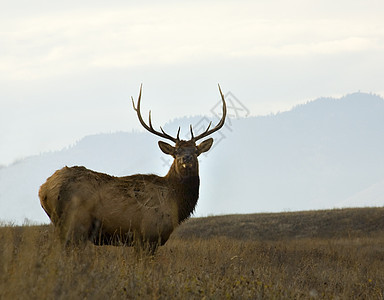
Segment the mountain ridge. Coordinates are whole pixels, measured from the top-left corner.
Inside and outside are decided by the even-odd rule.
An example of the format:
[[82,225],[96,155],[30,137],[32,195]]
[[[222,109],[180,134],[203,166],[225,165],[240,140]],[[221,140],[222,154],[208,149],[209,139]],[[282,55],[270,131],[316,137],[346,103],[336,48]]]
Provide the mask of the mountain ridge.
[[[201,191],[196,213],[198,216],[233,213],[274,212],[288,210],[303,210],[322,209],[346,206],[367,206],[380,204],[380,195],[369,191],[374,185],[379,192],[384,184],[384,116],[384,99],[376,95],[361,93],[354,93],[340,98],[320,98],[278,114],[227,120],[227,125],[213,136],[215,140],[213,149],[200,159]],[[120,176],[141,173],[153,173],[165,176],[172,159],[162,154],[157,147],[158,138],[146,132],[131,131],[106,134],[97,134],[85,137],[73,145],[62,150],[32,156],[0,169],[0,219],[21,222],[26,218],[40,222],[49,221],[40,207],[37,192],[39,187],[55,170],[67,165],[83,165],[93,170]],[[217,123],[217,116],[186,117],[167,123],[163,128],[172,135],[181,126],[181,138],[189,139],[189,124],[194,125],[196,133],[207,125],[209,120]]]

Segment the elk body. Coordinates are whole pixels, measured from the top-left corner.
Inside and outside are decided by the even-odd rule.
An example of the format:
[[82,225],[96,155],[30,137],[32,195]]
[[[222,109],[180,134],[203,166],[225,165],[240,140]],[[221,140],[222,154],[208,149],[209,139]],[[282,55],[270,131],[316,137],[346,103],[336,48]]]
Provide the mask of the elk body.
[[159,245],[163,245],[177,226],[189,217],[194,210],[199,196],[199,170],[197,157],[211,148],[213,141],[212,137],[197,145],[196,142],[218,130],[224,125],[226,114],[226,103],[219,85],[223,108],[223,115],[216,127],[210,129],[211,123],[204,132],[195,137],[191,126],[191,139],[187,141],[179,139],[180,126],[176,138],[169,135],[160,127],[161,132],[154,130],[151,121],[151,116],[149,112],[149,126],[143,121],[140,110],[141,87],[136,108],[132,98],[133,106],[140,122],[145,129],[158,136],[172,141],[175,145],[173,146],[162,141],[158,142],[161,151],[173,157],[174,161],[168,173],[163,177],[154,175],[140,174],[123,177],[116,177],[90,170],[83,167],[65,167],[57,171],[40,187],[39,194],[41,205],[57,229],[61,240],[66,244],[82,244],[89,240],[97,245],[121,245],[147,247],[153,252]]

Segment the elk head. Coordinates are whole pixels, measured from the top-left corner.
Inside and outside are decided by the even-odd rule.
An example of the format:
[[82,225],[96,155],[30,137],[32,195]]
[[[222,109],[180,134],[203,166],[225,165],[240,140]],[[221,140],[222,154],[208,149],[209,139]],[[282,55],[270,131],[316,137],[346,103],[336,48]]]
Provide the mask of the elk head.
[[160,148],[163,153],[170,155],[174,158],[174,161],[170,171],[177,173],[178,177],[183,178],[198,175],[198,162],[197,157],[210,149],[213,143],[213,139],[209,138],[197,145],[196,142],[220,129],[224,124],[226,116],[226,101],[219,85],[219,91],[222,99],[223,109],[222,117],[218,124],[214,128],[210,129],[212,121],[204,132],[194,137],[192,126],[191,124],[190,127],[191,139],[187,141],[179,138],[180,131],[180,127],[179,127],[176,138],[173,137],[168,134],[160,127],[161,132],[155,130],[152,125],[151,116],[151,111],[149,111],[149,126],[145,123],[141,115],[140,108],[142,87],[141,85],[137,104],[136,108],[132,97],[133,108],[136,112],[141,125],[150,132],[156,135],[174,142],[175,146],[169,144],[162,141],[158,142]]

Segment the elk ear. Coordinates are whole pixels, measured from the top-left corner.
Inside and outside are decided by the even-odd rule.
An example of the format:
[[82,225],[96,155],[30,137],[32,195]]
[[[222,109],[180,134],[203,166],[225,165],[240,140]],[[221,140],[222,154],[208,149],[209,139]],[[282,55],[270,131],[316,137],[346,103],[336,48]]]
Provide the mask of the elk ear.
[[159,140],[158,144],[160,148],[163,153],[168,154],[173,156],[175,151],[175,147],[174,147],[167,143],[160,141]]
[[213,138],[210,138],[206,140],[201,143],[197,146],[198,150],[198,155],[200,155],[200,154],[208,151],[211,147],[213,143]]

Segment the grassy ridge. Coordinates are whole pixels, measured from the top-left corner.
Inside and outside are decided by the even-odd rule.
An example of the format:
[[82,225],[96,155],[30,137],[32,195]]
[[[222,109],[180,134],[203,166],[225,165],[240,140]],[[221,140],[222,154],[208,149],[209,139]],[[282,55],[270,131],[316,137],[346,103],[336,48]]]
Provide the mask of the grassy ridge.
[[117,247],[96,247],[89,245],[83,250],[73,250],[69,253],[64,253],[54,234],[52,226],[40,226],[0,227],[0,299],[78,299],[86,298],[103,299],[107,298],[125,299],[188,299],[193,298],[226,299],[307,299],[311,298],[326,299],[337,297],[344,299],[381,299],[384,295],[384,255],[383,208],[368,208],[309,212],[223,216],[191,219],[179,228],[165,246],[161,247],[154,258],[137,255],[131,248]]
[[295,212],[228,215],[202,218],[193,218],[189,220],[173,234],[180,238],[208,238],[224,236],[230,238],[246,240],[275,241],[279,240],[303,238],[341,238],[364,237],[380,234],[384,231],[384,207],[379,208],[358,208],[326,210]]

